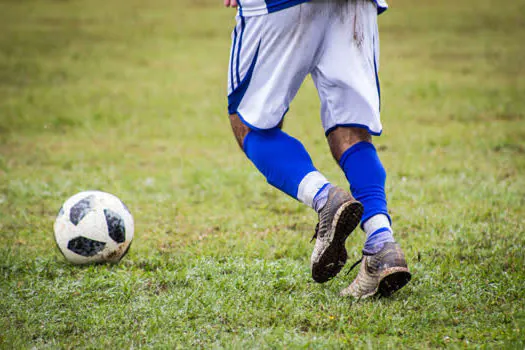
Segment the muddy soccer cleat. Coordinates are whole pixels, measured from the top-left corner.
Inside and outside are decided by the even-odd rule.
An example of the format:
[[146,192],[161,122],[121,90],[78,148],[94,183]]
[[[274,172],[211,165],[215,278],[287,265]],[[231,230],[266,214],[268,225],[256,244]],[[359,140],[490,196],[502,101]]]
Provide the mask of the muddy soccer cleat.
[[352,296],[356,298],[367,298],[378,294],[384,296],[389,296],[393,293],[406,285],[412,278],[407,266],[404,254],[398,243],[392,242],[384,243],[384,247],[377,253],[373,255],[363,255],[362,259],[355,264],[352,268],[361,262],[361,268],[356,278],[348,287],[341,291],[341,296]]
[[361,203],[354,199],[351,194],[344,190],[334,186],[329,191],[328,198],[326,204],[319,213],[319,220],[314,237],[316,241],[311,258],[312,277],[316,282],[321,283],[325,282],[336,276],[340,272],[347,260],[347,252],[345,248],[345,241],[352,231],[359,225],[363,211],[363,207]]

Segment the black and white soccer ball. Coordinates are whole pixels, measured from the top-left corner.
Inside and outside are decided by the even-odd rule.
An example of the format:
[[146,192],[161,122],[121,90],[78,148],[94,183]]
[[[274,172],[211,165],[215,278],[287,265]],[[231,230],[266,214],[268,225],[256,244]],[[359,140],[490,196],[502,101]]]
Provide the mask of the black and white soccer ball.
[[134,224],[133,217],[126,205],[117,197],[109,193],[98,191],[86,191],[75,194],[65,201],[58,214],[54,226],[55,239],[58,247],[68,261],[75,264],[84,264],[110,262],[114,263],[120,261],[128,251],[134,235]]

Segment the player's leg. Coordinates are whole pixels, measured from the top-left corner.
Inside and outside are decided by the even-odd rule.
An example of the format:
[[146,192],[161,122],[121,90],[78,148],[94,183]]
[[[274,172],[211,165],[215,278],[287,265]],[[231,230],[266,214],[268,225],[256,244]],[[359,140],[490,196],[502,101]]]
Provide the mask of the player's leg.
[[325,189],[331,186],[329,182],[315,167],[309,154],[300,141],[281,130],[282,122],[275,128],[264,130],[253,130],[241,121],[237,113],[230,115],[230,121],[234,135],[239,145],[258,170],[264,175],[269,184],[318,211],[326,204],[326,197],[322,195]]
[[314,199],[319,191],[328,184],[328,180],[315,168],[309,155],[301,143],[281,130],[282,122],[292,100],[310,69],[311,63],[315,56],[315,49],[305,42],[304,37],[308,35],[313,44],[320,39],[320,35],[312,31],[309,25],[301,24],[302,5],[255,17],[237,17],[237,25],[232,35],[232,47],[230,61],[228,107],[231,125],[238,143],[248,157],[270,184],[308,205],[313,207],[323,205]]
[[265,177],[270,184],[315,209],[319,215],[319,223],[316,229],[316,242],[311,258],[312,277],[316,282],[323,283],[337,275],[345,264],[347,259],[347,253],[345,247],[345,242],[350,233],[358,226],[362,213],[362,205],[352,197],[349,192],[330,184],[326,178],[315,168],[309,155],[303,145],[296,139],[285,133],[279,127],[268,130],[252,130],[242,122],[236,114],[230,116],[233,131],[239,144],[247,156]]
[[[300,5],[282,11],[252,18],[238,18],[238,28],[234,29],[229,81],[229,109],[232,128],[239,144],[247,156],[271,185],[317,210],[326,223],[321,222],[321,227],[330,229],[331,235],[317,240],[313,255],[312,274],[316,281],[324,282],[339,272],[347,258],[344,241],[350,232],[358,225],[361,207],[350,194],[340,195],[340,189],[331,186],[327,179],[315,168],[310,157],[300,141],[283,132],[279,127],[291,101],[311,68],[317,52],[316,46],[322,39],[321,32],[302,17],[310,15],[308,6]],[[343,229],[331,229],[335,216]],[[352,217],[352,227],[341,223],[348,221]],[[239,42],[245,43],[241,49]]]
[[362,128],[341,126],[334,129],[327,137],[331,152],[345,174],[350,184],[351,191],[355,198],[363,204],[364,208],[362,219],[362,227],[367,236],[363,250],[364,254],[375,254],[380,251],[386,242],[394,242],[393,233],[388,212],[386,195],[385,190],[386,172],[379,158],[376,150],[372,142],[372,137],[366,129]]
[[[350,295],[360,298],[371,296],[377,293],[387,296],[405,285],[410,278],[404,255],[399,245],[394,240],[390,217],[388,212],[385,188],[386,172],[372,143],[371,137],[366,129],[349,127],[337,127],[328,136],[329,144],[333,155],[340,165],[349,181],[352,193],[364,205],[364,212],[362,222],[362,227],[366,234],[366,238],[363,250],[362,266],[356,278],[349,287],[342,291],[342,295]],[[369,271],[376,271],[375,275]]]
[[386,174],[373,145],[371,135],[381,135],[382,128],[379,117],[379,84],[377,74],[379,51],[378,53],[377,11],[374,2],[363,0],[357,0],[350,2],[334,1],[334,13],[340,14],[341,21],[332,21],[330,30],[328,30],[322,58],[312,75],[321,98],[323,124],[333,156],[339,163],[349,182],[352,193],[364,206],[362,226],[367,235],[363,250],[363,266],[367,265],[365,271],[361,271],[352,285],[342,294],[350,294],[356,297],[367,297],[380,291],[384,294],[388,294],[405,285],[410,277],[401,249],[394,241],[385,193],[385,184]]

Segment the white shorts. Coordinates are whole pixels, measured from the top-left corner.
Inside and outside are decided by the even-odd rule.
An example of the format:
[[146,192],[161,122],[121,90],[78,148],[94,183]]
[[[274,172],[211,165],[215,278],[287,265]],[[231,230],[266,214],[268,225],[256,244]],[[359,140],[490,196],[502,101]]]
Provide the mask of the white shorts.
[[242,121],[252,129],[270,129],[279,125],[306,76],[311,73],[321,101],[321,119],[326,134],[338,126],[349,126],[366,128],[372,135],[380,135],[382,130],[380,119],[380,93],[378,77],[379,44],[376,3],[368,0],[315,0],[279,11],[254,17],[237,16],[237,24],[233,32],[228,79],[228,102],[230,114],[238,114]]

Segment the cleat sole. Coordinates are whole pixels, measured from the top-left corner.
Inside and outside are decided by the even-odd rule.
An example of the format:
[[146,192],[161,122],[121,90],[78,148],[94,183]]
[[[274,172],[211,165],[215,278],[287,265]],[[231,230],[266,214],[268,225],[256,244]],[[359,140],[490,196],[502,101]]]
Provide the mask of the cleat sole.
[[392,295],[393,293],[402,288],[411,280],[411,274],[407,268],[403,267],[394,267],[384,271],[380,280],[379,284],[378,291],[381,296],[387,297]]
[[338,210],[334,216],[332,223],[332,227],[334,227],[332,241],[320,255],[318,262],[312,266],[312,276],[315,281],[319,283],[323,283],[328,281],[337,275],[341,271],[345,264],[347,259],[347,252],[345,246],[346,240],[359,224],[363,213],[363,208],[362,204],[356,201],[350,201],[343,204]]

